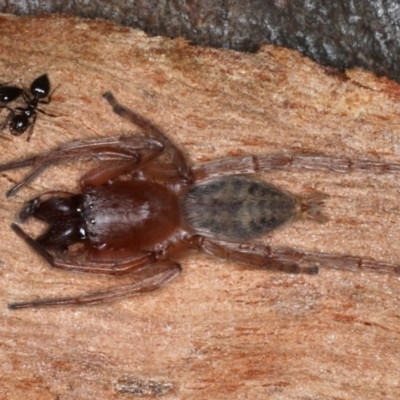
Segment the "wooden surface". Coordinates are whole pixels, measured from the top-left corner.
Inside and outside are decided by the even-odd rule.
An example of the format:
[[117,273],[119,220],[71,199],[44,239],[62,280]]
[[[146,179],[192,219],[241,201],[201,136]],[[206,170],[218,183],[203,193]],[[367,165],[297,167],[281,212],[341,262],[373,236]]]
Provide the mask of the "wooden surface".
[[[130,277],[122,279],[56,271],[31,252],[8,228],[24,201],[48,189],[77,190],[76,179],[86,166],[80,163],[51,168],[16,196],[0,200],[0,353],[1,399],[129,399],[134,398],[193,399],[399,399],[400,327],[400,278],[382,274],[346,272],[321,268],[319,276],[293,276],[275,272],[253,271],[194,252],[182,261],[184,273],[158,292],[105,305],[8,311],[7,302],[86,292],[128,281]],[[28,85],[45,71],[57,89],[50,104],[43,107],[57,118],[39,115],[31,142],[2,131],[2,161],[31,155],[66,142],[139,131],[112,114],[100,94],[111,89],[119,100],[155,121],[186,152],[192,164],[233,155],[277,153],[319,153],[394,162],[400,162],[400,87],[390,81],[359,70],[338,74],[317,65],[293,51],[267,46],[254,55],[192,47],[183,41],[146,37],[143,33],[105,23],[60,17],[26,18],[0,16],[0,81]],[[330,221],[323,225],[300,220],[261,240],[265,243],[310,250],[367,257],[400,264],[400,176],[365,173],[339,174],[308,171],[278,171],[261,176],[300,196],[319,191],[329,195],[324,210]],[[0,175],[0,194],[10,188],[27,171],[12,171]],[[38,233],[40,226],[30,222],[25,229]]]

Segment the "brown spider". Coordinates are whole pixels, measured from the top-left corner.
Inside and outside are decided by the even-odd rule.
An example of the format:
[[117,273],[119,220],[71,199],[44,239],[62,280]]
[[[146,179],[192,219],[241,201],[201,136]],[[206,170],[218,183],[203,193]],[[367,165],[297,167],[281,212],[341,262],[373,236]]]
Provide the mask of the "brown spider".
[[[371,270],[396,274],[400,272],[400,266],[356,257],[309,252],[251,244],[251,240],[273,230],[283,224],[300,217],[308,217],[321,221],[325,218],[320,213],[322,198],[319,194],[307,201],[247,175],[261,171],[292,168],[326,170],[345,173],[356,170],[390,173],[400,173],[400,165],[368,161],[305,155],[284,155],[246,156],[214,161],[193,167],[189,167],[183,153],[150,121],[119,104],[109,91],[103,95],[117,114],[140,127],[146,136],[134,135],[82,141],[64,145],[53,151],[22,160],[0,165],[0,171],[30,166],[34,170],[6,194],[9,198],[51,164],[76,159],[98,159],[104,162],[80,178],[81,194],[51,191],[29,200],[17,215],[20,223],[32,216],[49,224],[47,231],[36,239],[29,236],[15,223],[11,228],[54,267],[75,271],[116,275],[123,275],[147,269],[147,276],[129,284],[75,297],[36,300],[9,304],[12,309],[29,307],[73,304],[82,305],[118,299],[130,295],[152,291],[159,288],[179,274],[181,268],[174,258],[186,248],[197,248],[209,254],[261,269],[273,269],[291,273],[317,274],[318,269],[314,264],[324,264],[334,268]],[[71,251],[78,243],[82,251]]]

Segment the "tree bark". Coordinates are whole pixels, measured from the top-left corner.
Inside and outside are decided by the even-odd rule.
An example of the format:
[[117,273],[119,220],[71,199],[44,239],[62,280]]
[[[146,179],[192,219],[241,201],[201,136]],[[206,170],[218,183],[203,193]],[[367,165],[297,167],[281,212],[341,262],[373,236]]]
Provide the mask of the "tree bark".
[[399,39],[400,25],[398,0],[390,0],[379,2],[372,0],[340,0],[331,2],[323,0],[285,0],[265,1],[261,0],[241,1],[203,1],[189,2],[182,0],[165,1],[129,0],[108,1],[103,0],[83,1],[75,0],[71,1],[45,0],[40,1],[12,0],[0,1],[0,12],[14,13],[20,15],[38,15],[46,13],[60,13],[95,19],[101,18],[135,28],[139,28],[152,35],[160,35],[170,37],[184,37],[192,43],[204,46],[220,47],[246,51],[255,51],[263,45],[269,43],[295,49],[323,65],[335,67],[342,71],[347,68],[361,67],[396,80],[400,81],[400,43]]
[[[159,291],[111,303],[92,306],[43,309],[7,310],[7,302],[77,294],[130,282],[130,278],[116,278],[54,270],[28,248],[8,227],[25,201],[47,190],[78,191],[77,179],[89,166],[82,162],[52,167],[12,198],[0,200],[1,225],[0,336],[0,399],[108,399],[130,398],[207,399],[399,399],[398,372],[400,345],[398,314],[400,279],[392,275],[329,269],[322,266],[317,277],[248,269],[195,252],[182,257],[183,274]],[[74,141],[140,131],[111,112],[101,94],[110,89],[119,101],[156,122],[183,150],[192,164],[232,156],[275,153],[298,154],[308,153],[400,163],[400,87],[394,82],[356,69],[342,74],[331,71],[290,50],[267,45],[254,54],[190,46],[186,41],[146,36],[143,32],[105,22],[61,16],[22,17],[0,16],[0,50],[1,81],[29,88],[30,83],[43,72],[49,75],[54,92],[50,104],[40,106],[56,118],[39,113],[31,141],[11,135],[6,127],[2,132],[2,162],[22,158]],[[260,174],[260,178],[302,197],[320,192],[329,195],[324,206],[327,224],[300,219],[261,239],[262,243],[311,251],[358,256],[400,264],[400,178],[396,175],[355,172],[350,174],[288,170]],[[0,174],[0,194],[8,190],[28,171],[18,170]],[[34,235],[44,227],[34,221],[23,226]],[[9,112],[3,108],[0,117],[5,118]]]

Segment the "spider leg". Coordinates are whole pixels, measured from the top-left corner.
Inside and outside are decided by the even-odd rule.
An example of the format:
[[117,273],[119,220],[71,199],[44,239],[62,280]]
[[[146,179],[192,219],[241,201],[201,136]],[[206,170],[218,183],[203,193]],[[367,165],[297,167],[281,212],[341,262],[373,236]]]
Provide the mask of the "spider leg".
[[400,173],[400,164],[371,161],[337,157],[332,157],[320,155],[296,155],[275,154],[264,156],[252,156],[236,157],[213,161],[193,167],[194,182],[216,177],[241,174],[252,174],[263,171],[282,169],[302,169],[326,171],[330,171],[340,173],[349,173],[353,171],[366,171],[376,173]]
[[[89,186],[98,186],[103,184],[122,175],[127,174],[140,167],[145,164],[149,160],[142,160],[124,161],[119,162],[115,161],[105,162],[98,166],[90,170],[83,175],[80,179],[80,187],[83,189]],[[158,156],[157,152],[151,154],[151,156]]]
[[198,236],[192,239],[202,251],[217,257],[233,261],[233,262],[254,267],[258,269],[277,270],[288,273],[296,274],[301,273],[312,275],[318,274],[318,268],[315,266],[309,267],[307,266],[303,267],[298,264],[296,260],[287,260],[283,258],[281,259],[274,257],[270,254],[270,248],[266,246],[262,248],[254,248],[254,246],[242,246],[244,245],[218,241],[214,241],[204,237]]
[[181,270],[180,265],[175,262],[167,260],[159,263],[156,268],[149,277],[143,279],[129,284],[81,295],[73,297],[66,297],[47,299],[41,299],[25,302],[10,303],[7,308],[16,309],[31,307],[40,307],[66,305],[82,305],[93,304],[117,300],[129,296],[153,291],[162,287],[179,274]]
[[[88,140],[75,142],[61,146],[55,150],[28,158],[21,160],[0,164],[0,172],[25,167],[33,167],[33,169],[25,178],[6,193],[6,197],[10,197],[23,187],[34,179],[45,169],[52,164],[79,159],[84,160],[96,159],[102,161],[110,161],[125,163],[125,170],[128,164],[131,170],[145,164],[161,154],[164,148],[162,144],[154,140],[136,135],[125,135],[106,138]],[[86,177],[90,184],[90,172]],[[102,179],[110,179],[110,173]]]
[[6,196],[7,198],[11,197],[17,193],[22,187],[28,184],[32,181],[46,169],[49,165],[47,164],[43,164],[38,167],[34,169],[31,173],[25,176],[23,180],[16,184],[10,189],[6,192]]
[[172,161],[182,178],[189,182],[192,180],[191,174],[191,170],[187,164],[186,159],[182,151],[173,144],[168,137],[164,134],[160,128],[144,117],[134,111],[129,109],[123,105],[119,104],[111,92],[107,92],[102,95],[108,103],[112,106],[113,110],[116,114],[138,126],[142,129],[147,136],[159,142],[164,146],[167,153],[171,157]]
[[[354,272],[365,271],[377,273],[384,273],[392,275],[400,275],[400,265],[372,260],[359,257],[325,253],[301,251],[289,248],[285,248],[267,247],[268,251],[271,257],[283,263],[295,263],[318,264],[333,269],[346,270]],[[261,245],[260,251],[265,247]]]
[[355,256],[348,256],[344,255],[315,252],[300,251],[295,249],[289,248],[272,247],[258,244],[238,244],[218,241],[212,241],[206,238],[198,236],[193,239],[197,246],[206,252],[221,258],[229,259],[242,264],[254,266],[260,269],[276,269],[284,272],[295,273],[318,274],[318,265],[333,269],[346,270],[354,272],[365,271],[395,275],[400,275],[400,265],[377,261],[370,259],[365,259]]
[[12,224],[11,227],[15,233],[25,241],[36,253],[40,255],[53,267],[78,272],[93,273],[122,276],[141,270],[153,264],[158,260],[154,252],[146,251],[138,252],[127,255],[124,258],[118,257],[116,252],[114,258],[110,256],[105,261],[100,261],[93,257],[80,262],[78,260],[70,259],[63,259],[55,257],[49,252],[36,240],[28,235],[17,224]]

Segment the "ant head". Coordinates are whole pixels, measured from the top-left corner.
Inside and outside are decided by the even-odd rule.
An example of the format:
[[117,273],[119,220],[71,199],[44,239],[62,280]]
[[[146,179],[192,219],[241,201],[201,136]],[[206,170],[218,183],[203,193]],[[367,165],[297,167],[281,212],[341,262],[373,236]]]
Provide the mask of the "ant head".
[[40,98],[44,98],[48,96],[50,91],[50,82],[48,77],[47,74],[43,74],[37,78],[33,81],[30,87],[30,91],[34,97]]

